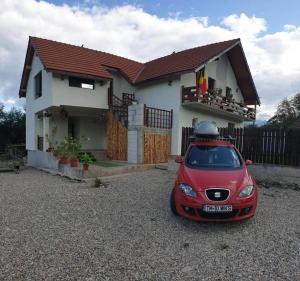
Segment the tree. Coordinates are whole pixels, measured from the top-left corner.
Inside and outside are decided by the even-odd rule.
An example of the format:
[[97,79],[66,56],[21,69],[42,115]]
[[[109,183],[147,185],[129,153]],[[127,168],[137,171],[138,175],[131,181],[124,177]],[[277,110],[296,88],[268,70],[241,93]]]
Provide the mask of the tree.
[[1,103],[0,106],[0,145],[25,143],[25,113],[21,110],[14,108],[13,108],[9,111],[4,111],[4,107]]
[[296,110],[294,106],[292,101],[290,101],[286,98],[282,101],[281,101],[277,108],[276,112],[274,116],[268,120],[267,125],[267,126],[278,127],[282,127],[288,125],[292,120],[296,118],[297,114],[296,115]]
[[291,102],[294,108],[299,112],[300,112],[300,93],[296,94],[291,100]]

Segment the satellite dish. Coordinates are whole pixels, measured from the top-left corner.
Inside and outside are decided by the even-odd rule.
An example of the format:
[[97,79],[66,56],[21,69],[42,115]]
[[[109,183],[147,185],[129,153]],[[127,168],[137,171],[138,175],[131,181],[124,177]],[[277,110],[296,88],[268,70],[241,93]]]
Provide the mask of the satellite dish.
[[210,121],[201,121],[197,123],[196,122],[194,130],[194,134],[196,137],[197,138],[203,138],[216,139],[219,135],[218,129],[214,123]]

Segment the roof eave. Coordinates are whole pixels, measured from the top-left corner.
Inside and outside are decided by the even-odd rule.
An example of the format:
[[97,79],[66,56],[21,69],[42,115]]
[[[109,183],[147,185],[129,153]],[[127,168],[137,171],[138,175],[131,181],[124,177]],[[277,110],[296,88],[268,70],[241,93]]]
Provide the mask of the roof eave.
[[72,76],[79,76],[83,78],[96,79],[103,79],[112,80],[113,78],[112,76],[108,75],[107,76],[103,75],[92,75],[84,73],[77,72],[73,72],[65,70],[52,68],[47,68],[46,70],[47,72],[51,72],[63,75]]
[[251,72],[250,68],[245,55],[241,42],[239,42],[239,45],[241,49],[244,60],[246,64],[247,69],[249,73],[250,79],[250,81],[254,90],[256,97],[257,104],[260,106],[261,104],[260,99],[257,92],[256,86],[255,86],[253,78]]

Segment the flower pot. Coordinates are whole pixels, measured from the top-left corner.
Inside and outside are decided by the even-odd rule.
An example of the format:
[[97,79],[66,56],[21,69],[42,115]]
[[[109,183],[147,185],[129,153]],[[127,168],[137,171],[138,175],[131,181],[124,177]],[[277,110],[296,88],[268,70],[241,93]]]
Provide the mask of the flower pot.
[[84,171],[88,171],[89,169],[89,164],[85,163],[83,165],[83,169]]
[[70,166],[73,167],[78,167],[78,159],[71,159],[70,162]]
[[64,165],[68,164],[68,158],[66,157],[61,157],[59,160],[59,164]]

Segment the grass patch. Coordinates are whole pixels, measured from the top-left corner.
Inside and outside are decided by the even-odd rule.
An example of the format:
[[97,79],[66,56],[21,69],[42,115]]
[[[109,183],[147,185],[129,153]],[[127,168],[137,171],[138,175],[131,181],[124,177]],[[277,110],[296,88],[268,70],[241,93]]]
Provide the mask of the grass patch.
[[111,167],[119,167],[123,165],[120,164],[106,161],[97,161],[92,164],[100,167],[110,168]]

